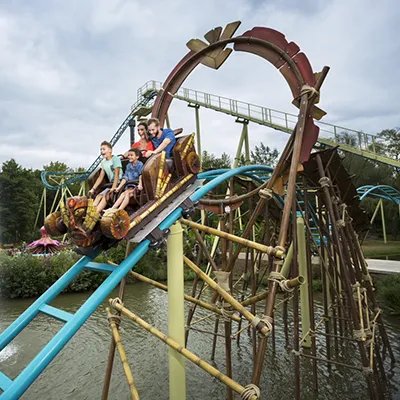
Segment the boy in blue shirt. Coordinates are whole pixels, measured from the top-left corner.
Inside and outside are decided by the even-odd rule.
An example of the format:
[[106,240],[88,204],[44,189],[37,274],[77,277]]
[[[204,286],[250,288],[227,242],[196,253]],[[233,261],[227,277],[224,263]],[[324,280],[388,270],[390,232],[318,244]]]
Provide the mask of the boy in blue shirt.
[[122,210],[129,204],[130,198],[135,195],[135,189],[140,191],[143,189],[142,182],[142,175],[143,163],[139,159],[141,155],[141,151],[137,148],[133,148],[128,151],[127,155],[129,162],[126,168],[126,170],[118,187],[113,190],[118,193],[128,181],[138,181],[138,185],[131,183],[125,186],[125,191],[120,195],[118,199],[112,207],[113,209],[117,209]]
[[150,151],[152,150],[147,151],[146,156],[149,157],[150,155],[159,153],[165,150],[166,154],[166,157],[172,157],[172,150],[176,142],[175,134],[173,130],[168,128],[160,128],[160,121],[156,118],[149,118],[148,123],[149,136],[150,136],[156,150]]
[[109,142],[103,141],[101,144],[100,150],[101,154],[104,158],[101,163],[101,170],[100,174],[98,178],[89,192],[89,194],[94,194],[97,188],[102,182],[106,174],[109,181],[112,185],[111,189],[107,188],[97,195],[92,206],[96,207],[96,211],[99,213],[105,208],[107,204],[107,200],[109,192],[115,190],[119,182],[120,178],[120,174],[122,167],[121,161],[118,156],[112,155],[112,146]]

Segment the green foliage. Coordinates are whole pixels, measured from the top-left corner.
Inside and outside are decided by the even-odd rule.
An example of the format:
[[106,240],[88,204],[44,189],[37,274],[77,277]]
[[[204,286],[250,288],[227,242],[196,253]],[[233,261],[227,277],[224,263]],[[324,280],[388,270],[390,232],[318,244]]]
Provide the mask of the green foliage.
[[384,140],[384,147],[388,156],[392,157],[397,160],[399,160],[400,158],[400,128],[396,128],[392,129],[386,129],[380,132],[378,136]]
[[377,292],[379,300],[383,302],[383,307],[388,310],[392,314],[396,315],[400,315],[400,275],[396,274],[397,275],[392,275],[379,279],[376,283]]
[[[8,298],[25,298],[39,296],[46,290],[74,264],[79,258],[77,254],[64,252],[48,257],[37,257],[30,255],[24,255],[16,257],[2,256],[0,259],[0,296]],[[75,292],[95,289],[100,285],[105,278],[105,274],[91,271],[83,271],[63,292]]]
[[39,180],[35,179],[37,175],[33,170],[23,168],[12,159],[3,163],[0,175],[0,242],[7,243],[14,243],[19,241],[31,239],[31,234],[39,204],[40,199],[41,185]]
[[278,159],[279,153],[277,149],[276,148],[272,149],[268,146],[266,146],[262,143],[260,143],[260,146],[255,145],[254,150],[255,151],[251,151],[251,164],[262,165],[270,166],[274,167]]
[[221,157],[217,157],[212,153],[206,152],[208,151],[203,151],[202,154],[202,166],[204,170],[219,169],[227,168],[231,168],[232,161],[229,155],[225,153],[222,153]]
[[[279,156],[279,152],[276,148],[272,149],[268,146],[266,146],[262,143],[260,143],[260,146],[255,145],[253,150],[250,153],[250,164],[258,165],[262,165],[274,167],[277,161]],[[243,166],[247,164],[244,153],[242,153],[238,162],[238,166]]]
[[[11,243],[16,244],[22,241],[28,242],[39,237],[39,229],[44,220],[44,210],[39,208],[40,203],[44,189],[41,180],[41,171],[24,168],[13,159],[3,163],[0,173],[0,243]],[[42,167],[45,171],[62,172],[72,172],[73,170],[64,163],[56,161]],[[57,192],[48,190],[46,192],[46,215],[49,213]],[[80,188],[80,182],[79,182],[68,187],[72,194],[77,194]],[[34,227],[35,221],[39,211],[39,216],[38,220],[39,226]],[[82,168],[78,168],[77,171],[82,171]],[[35,232],[33,228],[37,228]]]
[[313,279],[312,284],[312,288],[313,292],[322,292],[323,287],[322,282],[322,280],[318,279]]
[[[343,153],[344,158],[343,162],[346,169],[352,177],[352,181],[356,188],[365,185],[388,185],[396,188],[400,188],[400,175],[395,167],[384,164],[353,154],[347,153]],[[400,157],[400,134],[398,129],[387,129],[376,135],[375,146],[375,150],[379,153],[397,159]],[[388,233],[392,233],[393,240],[396,240],[400,230],[400,222],[398,210],[398,206],[393,202],[385,201],[384,207]],[[336,138],[339,143],[345,143],[357,147],[359,140],[356,135],[348,132],[340,132]],[[379,200],[371,197],[363,200],[362,206],[371,217]],[[379,237],[383,237],[380,212],[378,213],[375,220],[372,233]]]

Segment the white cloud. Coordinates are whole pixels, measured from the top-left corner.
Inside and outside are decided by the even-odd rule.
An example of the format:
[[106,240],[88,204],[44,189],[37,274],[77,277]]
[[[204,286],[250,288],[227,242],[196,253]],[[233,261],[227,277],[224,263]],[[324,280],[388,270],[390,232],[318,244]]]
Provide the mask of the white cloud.
[[[232,0],[228,9],[225,1],[206,1],[189,4],[183,0],[141,2],[137,1],[107,0],[82,2],[75,0],[70,2],[54,2],[43,8],[35,1],[17,6],[12,3],[0,6],[0,146],[0,162],[13,157],[22,164],[37,167],[57,159],[75,167],[89,165],[98,153],[98,143],[112,136],[129,111],[131,104],[135,101],[137,88],[150,79],[163,80],[187,51],[185,43],[193,37],[201,38],[210,29],[238,19],[243,21],[238,33],[256,26],[268,26],[283,32],[289,40],[295,41],[307,55],[317,72],[326,64],[332,68],[322,89],[320,106],[329,113],[323,120],[373,133],[399,124],[400,113],[397,109],[400,73],[396,68],[400,44],[396,35],[396,24],[400,13],[398,4],[394,0],[377,3],[362,0],[322,2],[285,0],[274,3]],[[218,72],[200,65],[189,77],[184,86],[289,112],[296,113],[287,84],[277,70],[263,60],[248,54],[233,53]],[[234,154],[241,128],[232,117],[201,109],[202,148],[219,154],[224,151]],[[262,142],[281,149],[289,136],[251,123],[249,127],[252,144]],[[185,133],[195,130],[194,112],[184,104],[173,102],[170,115],[173,126],[185,127]],[[125,151],[129,141],[127,133],[116,147],[116,152]]]

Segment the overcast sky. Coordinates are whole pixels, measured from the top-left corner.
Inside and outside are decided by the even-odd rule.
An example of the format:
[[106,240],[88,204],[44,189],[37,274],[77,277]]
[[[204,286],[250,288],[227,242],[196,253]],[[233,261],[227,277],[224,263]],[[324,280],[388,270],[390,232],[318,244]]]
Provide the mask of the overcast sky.
[[[193,2],[182,0],[155,1],[91,0],[48,1],[30,0],[0,0],[0,163],[13,158],[26,167],[40,168],[51,161],[62,161],[73,167],[88,167],[97,155],[100,142],[111,137],[128,114],[131,104],[135,102],[137,89],[149,80],[163,81],[175,65],[187,53],[186,42],[192,38],[201,38],[210,29],[237,20],[243,21],[237,33],[241,33],[255,26],[267,26],[283,32],[290,41],[296,42],[309,58],[315,71],[320,71],[324,65],[330,66],[331,70],[321,92],[320,107],[328,112],[324,121],[371,133],[400,125],[399,95],[400,91],[400,39],[398,26],[400,5],[397,0],[335,0],[331,1],[293,0],[268,1],[208,0]],[[186,81],[185,87],[233,98],[296,114],[288,86],[279,72],[266,61],[246,53],[233,53],[218,72],[200,65]],[[241,128],[231,117],[201,108],[202,148],[220,155],[222,151],[234,154]],[[250,125],[251,145],[261,142],[280,150],[289,136],[260,126]],[[173,127],[183,127],[187,133],[195,130],[194,111],[176,100],[172,105],[170,118]],[[129,135],[127,131],[114,150],[118,153],[129,147]]]

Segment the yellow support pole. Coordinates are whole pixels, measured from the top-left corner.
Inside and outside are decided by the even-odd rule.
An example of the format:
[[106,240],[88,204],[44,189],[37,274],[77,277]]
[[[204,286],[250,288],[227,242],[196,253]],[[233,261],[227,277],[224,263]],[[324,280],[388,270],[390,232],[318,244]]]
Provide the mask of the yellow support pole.
[[243,127],[245,130],[245,136],[244,140],[245,148],[245,159],[246,165],[250,165],[250,150],[248,132],[248,123],[245,123]]
[[[240,394],[242,399],[254,400],[258,400],[260,395],[259,389],[254,385],[248,385],[244,387],[230,378],[226,375],[191,352],[163,333],[152,326],[135,314],[123,306],[118,302],[114,301],[117,299],[108,299],[111,306],[133,321],[169,346],[189,360],[220,381],[232,389],[239,394]],[[178,397],[174,398],[170,397],[171,400],[181,400],[186,398]]]
[[196,128],[197,149],[197,153],[200,159],[200,171],[202,168],[202,158],[201,145],[200,126],[200,121],[199,110],[200,106],[196,105],[198,106],[193,107],[195,108]]
[[289,247],[288,251],[284,260],[284,262],[281,270],[281,274],[283,275],[287,278],[289,274],[290,269],[292,264],[293,254],[293,243],[291,243]]
[[[183,253],[183,230],[179,220],[171,226],[171,233],[167,240],[168,290],[168,333],[170,338],[181,346],[185,348],[185,327],[184,304],[184,276]],[[186,384],[185,357],[171,347],[169,350],[169,383],[170,399],[182,400],[186,399]]]
[[[311,336],[309,335],[310,329],[309,295],[308,291],[311,290],[309,281],[304,285],[300,285],[300,298],[301,314],[302,336],[302,347],[307,348],[311,348]],[[307,271],[306,245],[305,236],[304,222],[303,217],[297,217],[297,229],[298,251],[298,255],[299,275],[304,277],[308,276]]]
[[382,225],[384,240],[385,245],[387,242],[386,228],[384,212],[383,204],[383,200],[381,199],[380,198],[381,211]]
[[222,231],[188,220],[181,218],[180,221],[185,225],[205,232],[231,241],[237,243],[241,244],[255,250],[275,256],[277,258],[283,259],[285,256],[285,252],[278,249],[278,250],[271,246],[267,246],[247,239],[244,239],[235,235]]
[[[190,302],[208,310],[218,314],[222,315],[221,309],[213,305],[200,300],[193,297],[185,294],[184,299]],[[130,275],[134,278],[158,288],[164,291],[168,292],[168,286],[161,283],[153,280],[144,276],[133,271],[130,271]],[[237,322],[241,320],[238,316],[232,314],[231,319]]]

